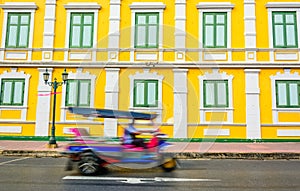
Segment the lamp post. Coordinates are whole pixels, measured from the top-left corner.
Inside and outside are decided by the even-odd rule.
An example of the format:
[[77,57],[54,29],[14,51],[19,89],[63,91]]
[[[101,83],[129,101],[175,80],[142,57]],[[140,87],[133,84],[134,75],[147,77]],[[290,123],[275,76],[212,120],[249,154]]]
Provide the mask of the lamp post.
[[55,119],[56,97],[56,91],[59,86],[61,86],[67,82],[68,78],[68,74],[66,71],[66,69],[64,69],[64,71],[62,74],[62,82],[58,82],[56,78],[54,78],[54,81],[50,82],[48,82],[50,74],[49,75],[47,68],[45,73],[43,73],[43,78],[45,82],[45,84],[51,86],[53,89],[54,90],[53,95],[53,109],[52,120],[51,137],[50,137],[48,146],[51,148],[57,148],[57,145],[55,135]]

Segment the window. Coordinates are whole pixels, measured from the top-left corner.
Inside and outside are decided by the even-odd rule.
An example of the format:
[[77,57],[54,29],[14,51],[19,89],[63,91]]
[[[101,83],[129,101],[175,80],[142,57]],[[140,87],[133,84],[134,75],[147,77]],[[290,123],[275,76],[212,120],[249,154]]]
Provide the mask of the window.
[[30,19],[30,13],[9,13],[8,16],[7,26],[6,41],[6,48],[27,48],[28,46],[29,39]]
[[24,91],[25,79],[2,79],[1,84],[1,97],[0,104],[3,105],[14,105],[18,106],[23,105],[24,97]]
[[207,13],[203,13],[203,47],[206,48],[226,48],[227,46],[227,13],[213,13],[209,12]]
[[228,107],[228,81],[226,80],[205,80],[203,81],[204,87],[204,107]]
[[273,46],[276,48],[296,48],[298,47],[297,38],[297,25],[296,12],[272,12],[273,30]]
[[136,13],[135,24],[135,48],[157,48],[158,46],[158,41],[159,37],[158,33],[159,29],[159,14],[157,13]]
[[299,108],[300,106],[300,80],[276,80],[276,103],[277,107],[286,108]]
[[93,33],[94,25],[93,27],[94,21],[94,14],[92,13],[72,13],[71,15],[70,34],[69,47],[72,48],[91,48],[93,45]]
[[158,105],[158,80],[134,80],[134,97],[133,95],[134,103],[134,107],[157,107]]
[[91,80],[69,80],[67,81],[65,105],[68,106],[90,106],[90,102],[91,86]]

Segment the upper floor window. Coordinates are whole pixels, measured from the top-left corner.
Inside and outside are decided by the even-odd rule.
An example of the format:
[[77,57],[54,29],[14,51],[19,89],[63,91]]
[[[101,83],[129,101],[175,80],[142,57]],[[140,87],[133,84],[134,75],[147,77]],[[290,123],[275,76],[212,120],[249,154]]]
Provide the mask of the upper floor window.
[[23,105],[24,99],[24,91],[25,79],[2,79],[1,82],[1,95],[0,104],[3,105],[14,105],[18,106]]
[[134,80],[134,97],[133,95],[134,103],[134,107],[157,107],[158,105],[158,80]]
[[86,79],[86,80],[81,79],[81,80],[73,79],[75,80],[69,80],[67,81],[65,105],[68,106],[90,106],[91,85],[91,80]]
[[69,43],[70,48],[91,48],[93,45],[93,43],[94,15],[93,13],[73,13],[71,14],[70,33],[70,38]]
[[6,41],[6,47],[9,48],[27,48],[28,46],[29,33],[30,25],[30,13],[9,13],[8,16],[7,26]]
[[205,12],[207,13],[203,13],[203,43],[205,48],[226,48],[227,46],[227,13],[221,13]]
[[276,80],[275,85],[276,83],[276,103],[277,107],[284,108],[299,108],[300,106],[300,80]]
[[158,43],[159,35],[158,37],[159,29],[159,14],[157,13],[136,13],[135,26],[135,48],[156,48],[158,47]]
[[204,96],[204,107],[228,107],[228,80],[204,80],[203,82],[204,88],[203,86]]
[[291,12],[280,12],[274,11],[273,13],[272,11],[273,37],[273,46],[276,48],[296,48],[298,47],[297,38],[297,22],[296,13],[295,11]]

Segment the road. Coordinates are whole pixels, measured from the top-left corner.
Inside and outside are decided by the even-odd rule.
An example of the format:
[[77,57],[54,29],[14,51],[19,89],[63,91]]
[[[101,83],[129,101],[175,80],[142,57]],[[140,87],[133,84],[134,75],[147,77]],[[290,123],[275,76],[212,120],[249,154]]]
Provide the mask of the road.
[[184,191],[189,190],[214,191],[242,191],[293,191],[300,190],[300,161],[276,160],[263,161],[259,160],[181,160],[179,168],[173,172],[169,173],[163,172],[160,168],[145,170],[126,170],[118,168],[111,168],[108,174],[91,177],[83,177],[75,171],[64,171],[66,160],[65,158],[30,158],[0,157],[0,191],[28,191],[37,190],[50,191],[54,190],[59,191],[75,191],[80,190],[99,191],[103,190],[116,191],[137,190],[142,191],[180,190]]

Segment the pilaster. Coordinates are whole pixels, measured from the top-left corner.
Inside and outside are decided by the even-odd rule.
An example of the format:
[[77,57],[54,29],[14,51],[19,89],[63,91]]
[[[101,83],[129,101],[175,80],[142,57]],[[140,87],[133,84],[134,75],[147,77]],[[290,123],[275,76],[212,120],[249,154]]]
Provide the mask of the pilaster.
[[245,26],[244,24],[245,35],[244,33],[245,39],[245,47],[246,51],[245,56],[246,56],[245,60],[251,62],[255,62],[256,60],[256,24],[255,5],[255,0],[244,0],[244,20]]
[[[43,79],[43,73],[47,70],[44,68],[38,68],[39,74],[38,90],[37,95],[38,93],[37,100],[36,119],[35,132],[35,136],[48,136],[49,134],[49,126],[50,114],[51,94],[51,87],[47,85],[45,85],[45,83]],[[53,69],[52,68],[48,68],[48,73],[50,74],[49,79],[52,79],[52,73]]]
[[245,73],[246,93],[246,133],[247,139],[261,139],[261,130],[260,111],[260,95],[259,80],[259,76],[260,70],[258,69],[244,69]]
[[175,69],[173,70],[174,76],[174,124],[173,137],[176,138],[187,138],[187,74],[188,70],[186,69]]
[[186,0],[176,0],[175,3],[175,50],[176,48],[175,56],[175,60],[178,62],[184,62],[185,60],[185,52],[184,50],[186,46],[185,40],[186,36]]
[[[119,73],[120,69],[118,68],[106,68],[106,78],[105,97],[105,108],[108,109],[112,109],[116,110],[118,109],[119,85]],[[117,135],[117,120],[115,119],[105,119],[104,122],[104,135],[107,136],[112,137],[116,137]]]

